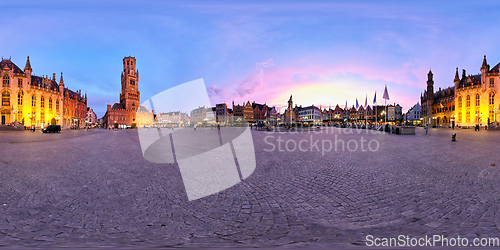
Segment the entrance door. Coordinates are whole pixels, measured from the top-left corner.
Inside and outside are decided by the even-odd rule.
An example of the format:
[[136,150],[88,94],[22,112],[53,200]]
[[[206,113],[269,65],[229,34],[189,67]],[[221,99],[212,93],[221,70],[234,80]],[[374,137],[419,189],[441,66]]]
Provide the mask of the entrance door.
[[6,124],[6,117],[7,116],[3,115],[1,117],[1,124],[4,125]]
[[56,121],[55,118],[52,118],[51,121],[51,125],[56,125]]

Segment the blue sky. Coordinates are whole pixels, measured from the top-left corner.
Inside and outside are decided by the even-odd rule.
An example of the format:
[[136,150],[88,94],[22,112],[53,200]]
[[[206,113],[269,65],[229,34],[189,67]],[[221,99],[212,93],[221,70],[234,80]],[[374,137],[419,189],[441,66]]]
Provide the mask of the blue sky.
[[119,102],[121,70],[123,56],[136,56],[140,77],[141,102],[169,88],[200,78],[204,79],[212,103],[254,101],[284,107],[291,93],[298,105],[319,105],[354,104],[357,97],[362,104],[367,96],[370,104],[375,90],[380,104],[384,85],[388,86],[391,103],[400,103],[406,110],[417,102],[426,85],[426,74],[432,69],[437,87],[452,86],[456,66],[467,71],[468,75],[478,73],[485,54],[491,67],[500,62],[500,57],[497,15],[500,11],[500,3],[495,1],[235,1],[19,1],[2,1],[0,5],[2,11],[0,31],[0,53],[5,58],[10,58],[22,68],[29,55],[35,75],[58,75],[63,72],[66,86],[73,90],[80,89],[88,94],[88,103],[100,117],[104,114],[107,103]]

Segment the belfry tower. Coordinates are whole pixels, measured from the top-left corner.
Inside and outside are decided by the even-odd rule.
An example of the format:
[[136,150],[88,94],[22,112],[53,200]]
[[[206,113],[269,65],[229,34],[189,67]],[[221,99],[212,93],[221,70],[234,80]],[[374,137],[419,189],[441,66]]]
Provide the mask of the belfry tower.
[[139,108],[140,102],[140,93],[138,89],[139,75],[138,70],[136,70],[136,61],[135,57],[129,57],[131,56],[123,58],[123,71],[121,75],[121,84],[122,90],[120,96],[120,102],[126,110],[131,110],[135,111]]

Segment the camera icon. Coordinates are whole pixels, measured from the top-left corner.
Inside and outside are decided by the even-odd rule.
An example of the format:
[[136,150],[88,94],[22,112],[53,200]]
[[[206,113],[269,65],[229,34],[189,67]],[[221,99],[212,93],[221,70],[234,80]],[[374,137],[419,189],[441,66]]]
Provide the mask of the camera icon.
[[[215,124],[216,115],[212,108],[203,79],[198,79],[166,90],[145,101],[141,105],[150,111],[154,109],[158,113],[173,111],[180,111],[197,115],[191,118],[191,126],[172,129],[154,128],[138,128],[139,140],[143,155],[146,160],[155,163],[173,163],[178,165],[189,201],[199,199],[220,192],[237,184],[250,176],[254,171],[256,167],[254,144],[250,129],[244,121],[236,126],[219,127],[214,125],[206,126],[210,124]],[[196,110],[203,110],[202,116],[197,112],[190,112]],[[201,121],[199,125],[194,119]]]

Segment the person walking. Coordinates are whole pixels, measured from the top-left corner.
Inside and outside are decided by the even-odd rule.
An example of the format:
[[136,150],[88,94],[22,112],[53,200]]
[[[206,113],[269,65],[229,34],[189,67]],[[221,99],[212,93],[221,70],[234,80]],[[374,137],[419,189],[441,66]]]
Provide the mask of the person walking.
[[426,124],[425,129],[426,137],[428,134],[428,124],[427,126]]

